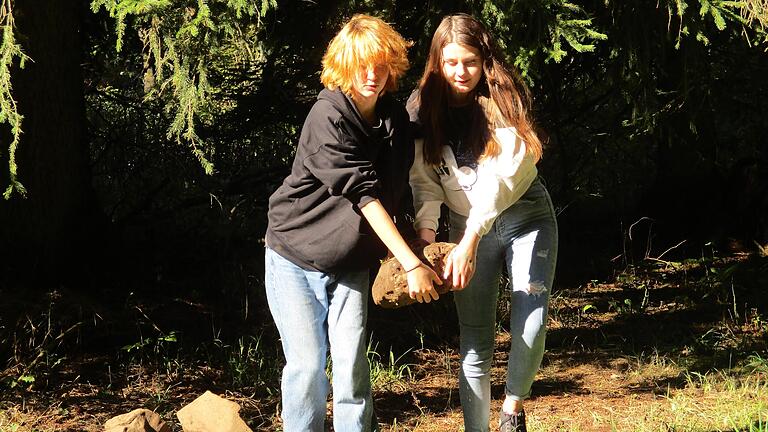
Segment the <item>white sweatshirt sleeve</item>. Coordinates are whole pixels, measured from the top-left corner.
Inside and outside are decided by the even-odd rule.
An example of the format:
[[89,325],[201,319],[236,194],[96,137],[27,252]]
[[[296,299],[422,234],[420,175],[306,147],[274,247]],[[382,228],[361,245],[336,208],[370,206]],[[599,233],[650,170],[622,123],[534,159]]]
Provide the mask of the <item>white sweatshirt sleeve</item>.
[[496,135],[501,146],[501,152],[498,156],[486,159],[477,167],[477,180],[467,195],[471,206],[466,225],[466,229],[482,236],[489,231],[496,217],[519,199],[526,192],[537,176],[538,172],[533,158],[526,150],[526,144],[516,133],[514,128],[496,129]]
[[415,145],[414,162],[410,170],[409,181],[412,191],[414,203],[415,219],[414,228],[417,230],[421,228],[426,228],[437,231],[440,214],[440,206],[445,200],[445,195],[439,177],[432,167],[425,163],[423,157],[423,139],[415,139]]

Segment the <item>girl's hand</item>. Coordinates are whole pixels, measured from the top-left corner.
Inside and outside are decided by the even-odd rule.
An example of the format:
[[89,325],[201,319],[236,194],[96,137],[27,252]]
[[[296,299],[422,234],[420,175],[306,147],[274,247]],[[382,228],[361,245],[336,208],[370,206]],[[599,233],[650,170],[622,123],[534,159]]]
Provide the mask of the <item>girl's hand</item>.
[[452,278],[453,291],[457,291],[466,288],[474,274],[476,267],[476,256],[479,237],[474,233],[465,233],[460,243],[451,251],[446,259],[443,275],[444,279]]
[[434,287],[433,283],[437,283],[438,285],[442,285],[442,281],[432,269],[422,263],[417,267],[407,272],[406,274],[409,292],[409,296],[420,303],[427,303],[439,299],[439,295]]

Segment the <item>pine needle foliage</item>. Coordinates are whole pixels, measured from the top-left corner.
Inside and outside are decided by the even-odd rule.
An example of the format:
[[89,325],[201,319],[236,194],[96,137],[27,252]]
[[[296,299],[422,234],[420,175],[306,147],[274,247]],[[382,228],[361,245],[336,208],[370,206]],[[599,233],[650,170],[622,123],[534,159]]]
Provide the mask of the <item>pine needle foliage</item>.
[[[475,11],[494,30],[504,51],[529,82],[534,82],[537,68],[534,64],[543,57],[544,63],[560,63],[570,56],[594,52],[597,45],[611,38],[611,23],[595,22],[595,17],[603,14],[602,8],[610,9],[633,7],[630,2],[609,0],[587,7],[568,0],[488,0],[480,3]],[[766,41],[766,26],[768,22],[768,0],[727,1],[723,0],[659,0],[655,8],[667,11],[669,19],[667,31],[676,38],[675,48],[679,48],[684,39],[690,37],[705,45],[709,44],[709,35],[726,29],[729,24],[740,27],[748,43],[755,37]]]
[[208,158],[213,151],[198,134],[197,125],[202,121],[211,120],[215,106],[211,99],[217,88],[209,82],[210,68],[224,61],[238,63],[256,60],[263,56],[260,39],[264,16],[271,10],[277,8],[277,0],[207,0],[185,1],[155,0],[92,0],[91,7],[95,13],[104,8],[116,21],[116,51],[122,51],[129,26],[135,29],[144,46],[145,100],[160,98],[165,102],[166,110],[172,114],[172,121],[167,132],[168,139],[187,144],[207,174],[212,174],[215,168]]
[[[499,37],[499,42],[503,50],[512,57],[508,59],[520,70],[522,75],[530,81],[532,72],[531,65],[533,57],[543,54],[546,62],[552,61],[559,63],[570,54],[590,52],[595,50],[596,43],[607,39],[607,35],[599,30],[585,9],[577,4],[564,0],[511,0],[507,1],[484,1],[479,15],[491,26]],[[518,47],[515,52],[507,47]]]
[[768,34],[765,33],[768,29],[768,0],[749,0],[741,2],[731,2],[734,3],[738,3],[740,8],[740,14],[747,26],[754,28],[759,28],[762,38],[762,43],[766,46],[766,50],[768,50]]
[[733,2],[736,3],[741,3],[742,17],[751,23],[757,23],[762,28],[768,27],[768,0],[749,0],[742,2]]
[[765,24],[768,17],[768,1],[764,0],[731,1],[719,0],[697,0],[698,5],[681,0],[668,0],[657,7],[666,8],[669,18],[668,30],[672,31],[674,19],[677,25],[677,35],[675,48],[679,49],[683,40],[690,36],[704,45],[709,45],[711,39],[706,35],[711,33],[706,26],[714,24],[716,30],[721,32],[725,30],[729,23],[741,27],[743,35],[749,44],[753,44],[752,39],[757,38],[767,42]]
[[10,183],[4,191],[3,196],[7,201],[14,191],[26,197],[26,190],[18,179],[18,169],[15,156],[20,140],[22,131],[21,127],[23,118],[17,109],[17,105],[12,93],[11,72],[14,62],[18,61],[19,68],[23,69],[25,64],[29,59],[22,50],[14,35],[14,21],[11,0],[2,0],[0,7],[0,26],[2,33],[2,40],[0,44],[0,124],[8,123],[12,137],[8,152]]

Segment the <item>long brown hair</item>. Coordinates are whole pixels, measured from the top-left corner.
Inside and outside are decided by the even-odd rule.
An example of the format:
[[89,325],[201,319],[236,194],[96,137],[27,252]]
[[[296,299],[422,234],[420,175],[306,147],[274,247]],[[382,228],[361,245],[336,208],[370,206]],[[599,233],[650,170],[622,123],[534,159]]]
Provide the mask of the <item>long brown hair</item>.
[[442,146],[446,141],[444,130],[447,123],[446,114],[451,89],[443,74],[443,64],[442,51],[445,46],[452,43],[474,48],[481,54],[483,74],[474,91],[472,117],[467,142],[478,160],[488,157],[497,156],[501,150],[493,132],[495,128],[515,127],[518,135],[526,142],[526,149],[538,162],[542,153],[542,144],[535,132],[529,113],[530,107],[530,93],[516,69],[505,62],[491,35],[479,21],[467,14],[456,14],[444,17],[433,36],[426,66],[419,85],[419,94],[415,101],[419,106],[419,117],[424,127],[424,161],[435,166],[441,162]]

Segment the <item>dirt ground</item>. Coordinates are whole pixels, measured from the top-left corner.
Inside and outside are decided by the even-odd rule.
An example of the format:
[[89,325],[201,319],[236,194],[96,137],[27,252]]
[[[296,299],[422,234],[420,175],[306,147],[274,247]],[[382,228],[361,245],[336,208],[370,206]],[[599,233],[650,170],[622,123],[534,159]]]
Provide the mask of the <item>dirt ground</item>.
[[[551,297],[547,350],[530,398],[525,404],[530,431],[763,430],[763,420],[768,424],[768,331],[762,294],[737,289],[714,277],[748,259],[743,257],[711,263],[653,265],[648,272],[637,270],[618,277],[611,283],[592,283],[568,289],[560,287]],[[230,376],[203,360],[189,361],[159,355],[152,362],[119,360],[109,354],[86,353],[61,360],[55,373],[32,384],[8,386],[8,376],[18,375],[22,364],[2,371],[6,380],[0,398],[0,431],[102,431],[105,420],[140,407],[153,409],[180,431],[175,412],[208,389],[241,404],[243,417],[254,431],[280,431],[278,394],[276,381],[234,386]],[[455,335],[435,343],[397,352],[395,365],[384,365],[374,386],[375,407],[382,431],[463,431],[457,380],[459,362]],[[498,332],[492,383],[492,425],[496,423],[503,394],[509,335],[501,325]],[[708,419],[721,401],[749,408],[748,421],[757,426],[751,429],[730,426],[728,420]],[[754,379],[754,387],[718,386],[718,382],[743,383]],[[386,360],[389,353],[379,352],[377,358]],[[743,367],[750,360],[753,369]]]

